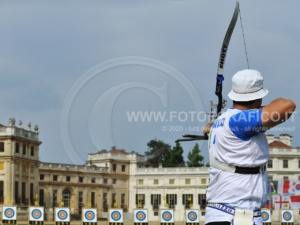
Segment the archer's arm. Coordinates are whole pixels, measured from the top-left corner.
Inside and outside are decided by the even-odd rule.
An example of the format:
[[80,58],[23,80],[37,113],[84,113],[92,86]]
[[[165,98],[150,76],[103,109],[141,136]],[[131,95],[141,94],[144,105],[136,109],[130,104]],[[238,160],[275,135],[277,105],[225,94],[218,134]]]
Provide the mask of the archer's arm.
[[262,108],[262,125],[265,129],[269,129],[277,125],[286,121],[292,115],[296,108],[296,106],[294,102],[290,100],[282,98],[279,98],[272,101],[272,102]]

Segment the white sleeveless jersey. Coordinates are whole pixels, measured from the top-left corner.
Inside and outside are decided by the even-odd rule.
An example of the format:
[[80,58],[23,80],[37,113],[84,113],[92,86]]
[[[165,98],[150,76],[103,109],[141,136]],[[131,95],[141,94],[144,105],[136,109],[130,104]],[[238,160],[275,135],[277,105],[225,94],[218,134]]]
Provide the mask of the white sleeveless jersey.
[[[253,110],[243,111],[231,108],[216,119],[211,129],[209,143],[209,152],[214,158],[223,163],[236,166],[249,167],[256,167],[267,163],[269,155],[267,140],[264,133],[260,132],[261,124],[261,111],[257,110]],[[222,203],[240,209],[253,210],[262,208],[267,201],[268,187],[268,177],[267,172],[258,174],[241,174],[222,171],[215,168],[210,168],[210,180],[207,191],[207,201],[210,203]],[[218,221],[231,221],[233,216],[216,209],[206,207],[206,223]]]

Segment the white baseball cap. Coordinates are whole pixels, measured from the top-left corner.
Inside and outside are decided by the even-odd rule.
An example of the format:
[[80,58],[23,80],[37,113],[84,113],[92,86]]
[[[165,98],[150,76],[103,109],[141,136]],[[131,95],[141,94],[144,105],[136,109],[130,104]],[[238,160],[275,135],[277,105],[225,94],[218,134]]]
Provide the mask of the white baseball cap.
[[268,94],[268,90],[264,88],[263,87],[263,78],[260,72],[255,70],[247,69],[245,70],[239,71],[235,74],[233,75],[232,80],[232,89],[228,95],[229,98],[235,101],[244,101],[242,102],[250,101],[262,98]]

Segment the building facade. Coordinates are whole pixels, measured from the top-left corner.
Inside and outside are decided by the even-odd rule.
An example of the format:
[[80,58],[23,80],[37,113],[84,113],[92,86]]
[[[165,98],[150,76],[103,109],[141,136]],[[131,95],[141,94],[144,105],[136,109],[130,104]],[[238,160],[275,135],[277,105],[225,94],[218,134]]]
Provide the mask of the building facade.
[[[39,205],[45,208],[46,220],[53,220],[54,207],[69,207],[72,217],[79,219],[83,208],[97,208],[98,218],[107,218],[108,209],[115,208],[123,209],[127,219],[132,221],[134,209],[147,209],[149,221],[159,221],[160,209],[174,209],[175,221],[184,221],[186,209],[199,209],[200,220],[204,222],[206,201],[206,189],[209,182],[209,167],[193,168],[186,167],[170,168],[161,167],[155,168],[146,167],[146,161],[145,156],[135,152],[129,152],[114,148],[108,151],[104,150],[88,154],[85,164],[81,165],[39,162],[39,147],[41,143],[38,137],[39,131],[37,125],[32,132],[30,123],[27,129],[23,127],[22,121],[17,128],[13,117],[7,126],[0,125],[0,205],[15,205],[24,210],[30,206]],[[270,149],[270,158],[268,166],[269,181],[288,180],[300,180],[300,147],[292,147],[292,136],[283,134],[278,137],[267,135]],[[274,211],[274,215],[280,215]]]
[[28,129],[24,129],[22,121],[20,121],[18,128],[15,124],[15,120],[11,118],[8,126],[0,125],[0,203],[2,204],[23,205],[34,204],[35,198],[35,194],[38,192],[39,186],[37,177],[39,173],[39,146],[41,143],[38,138],[38,126],[35,126],[34,131],[31,131],[31,124],[28,124]]

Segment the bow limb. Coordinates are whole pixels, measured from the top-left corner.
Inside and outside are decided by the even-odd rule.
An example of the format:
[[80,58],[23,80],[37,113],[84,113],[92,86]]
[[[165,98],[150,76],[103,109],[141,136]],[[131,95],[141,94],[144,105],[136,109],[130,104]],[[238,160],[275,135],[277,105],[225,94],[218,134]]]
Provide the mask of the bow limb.
[[[223,108],[222,87],[222,82],[224,79],[223,72],[225,61],[226,55],[229,44],[235,25],[236,24],[239,12],[239,0],[237,0],[233,16],[230,23],[224,38],[220,54],[218,66],[217,76],[216,89],[215,93],[218,97],[219,101],[218,100],[217,111],[217,117],[220,113],[222,108]],[[183,135],[184,139],[177,139],[176,142],[186,141],[203,140],[207,140],[209,135],[205,134],[203,135],[205,136],[194,135],[190,135],[186,134],[188,135]]]
[[218,97],[218,101],[216,118],[221,113],[221,109],[223,108],[222,86],[222,83],[224,79],[223,73],[224,75],[224,68],[226,56],[230,40],[237,21],[239,12],[239,0],[237,0],[233,16],[229,25],[223,41],[220,53],[218,66],[216,82],[216,88],[215,93]]

